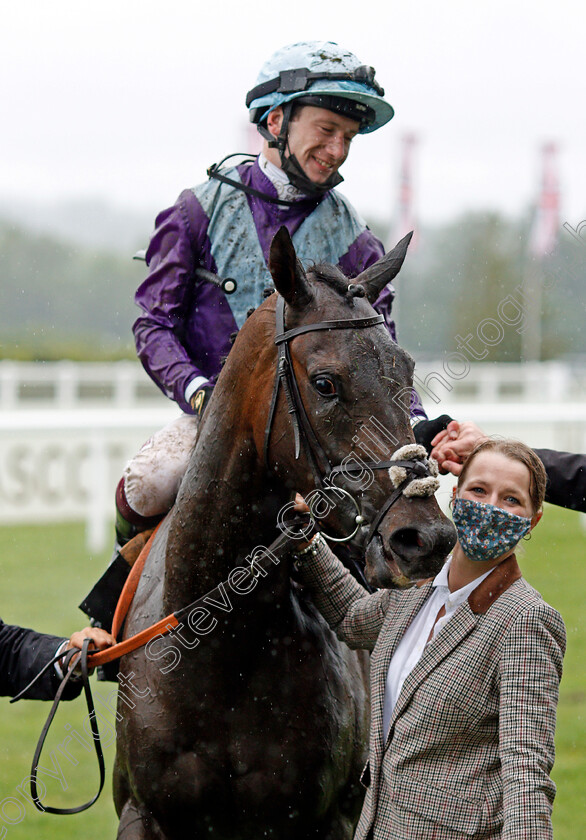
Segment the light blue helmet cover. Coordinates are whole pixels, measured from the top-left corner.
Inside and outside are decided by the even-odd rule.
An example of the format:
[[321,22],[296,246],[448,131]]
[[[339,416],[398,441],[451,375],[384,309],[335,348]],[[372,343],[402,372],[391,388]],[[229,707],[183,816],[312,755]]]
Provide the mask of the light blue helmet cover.
[[[345,98],[363,103],[375,112],[374,122],[360,126],[360,133],[370,133],[387,123],[394,116],[394,109],[370,83],[359,81],[321,78],[310,82],[304,90],[286,93],[275,91],[259,97],[247,103],[255,122],[262,122],[275,107],[305,96],[327,95]],[[311,72],[338,73],[345,72],[352,73],[363,66],[356,56],[333,42],[319,41],[304,41],[281,48],[263,65],[255,84],[255,88],[262,84],[277,78],[282,71],[306,68]]]

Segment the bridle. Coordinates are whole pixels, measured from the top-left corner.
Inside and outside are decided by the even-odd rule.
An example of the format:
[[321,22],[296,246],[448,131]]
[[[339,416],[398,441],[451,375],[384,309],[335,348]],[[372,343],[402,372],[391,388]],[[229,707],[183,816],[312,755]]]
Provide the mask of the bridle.
[[346,464],[332,465],[310,421],[301,397],[291,358],[290,343],[296,337],[310,332],[349,329],[364,329],[384,324],[384,318],[381,314],[360,318],[325,321],[304,325],[287,330],[285,326],[285,299],[278,295],[275,313],[275,343],[278,349],[277,364],[272,396],[264,438],[264,462],[269,468],[269,447],[279,392],[282,386],[293,428],[295,459],[299,458],[302,447],[312,472],[316,489],[326,491],[331,488],[351,500],[356,509],[356,527],[350,534],[340,538],[329,535],[322,530],[323,536],[332,541],[343,542],[351,540],[365,521],[356,498],[349,491],[334,484],[335,478],[339,475],[348,476],[367,468],[371,470],[388,469],[395,466],[406,470],[406,478],[398,485],[370,524],[367,543],[374,537],[382,520],[389,509],[400,497],[407,486],[417,478],[430,476],[429,465],[426,459],[395,460],[368,462],[364,461],[355,467]]

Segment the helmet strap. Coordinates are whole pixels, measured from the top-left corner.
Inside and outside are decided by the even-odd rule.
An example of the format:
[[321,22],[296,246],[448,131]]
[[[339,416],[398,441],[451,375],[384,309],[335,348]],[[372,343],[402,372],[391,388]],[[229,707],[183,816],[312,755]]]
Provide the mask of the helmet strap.
[[269,148],[279,148],[279,140],[273,136],[265,125],[258,123],[257,126],[257,130],[266,141],[267,141]]
[[288,177],[292,185],[306,194],[312,196],[322,195],[341,183],[345,179],[337,172],[333,173],[324,183],[316,183],[308,178],[295,156],[291,154],[287,157],[281,154],[281,167]]

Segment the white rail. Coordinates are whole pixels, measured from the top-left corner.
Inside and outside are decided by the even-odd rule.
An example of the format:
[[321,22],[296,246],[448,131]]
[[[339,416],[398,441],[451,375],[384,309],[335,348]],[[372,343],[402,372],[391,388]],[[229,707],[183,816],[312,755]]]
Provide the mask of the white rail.
[[418,362],[415,371],[415,384],[421,396],[430,405],[438,405],[442,402],[507,403],[533,403],[586,402],[586,365],[575,365],[555,361],[535,363],[486,363],[464,364],[462,353],[459,359],[454,358],[455,354],[448,354],[442,359],[431,362]]
[[[105,363],[78,363],[69,361],[30,363],[2,360],[0,364],[0,410],[17,410],[40,407],[62,409],[99,407],[123,409],[151,405],[165,406],[166,398],[148,377],[138,362],[128,361]],[[447,354],[444,358],[431,362],[418,362],[416,369],[416,386],[429,405],[438,405],[443,402],[504,402],[515,403],[534,402],[586,401],[586,365],[579,366],[558,362],[515,364],[476,363],[466,365],[463,354]]]
[[178,408],[168,401],[163,408],[146,410],[86,411],[15,411],[0,414],[0,524],[13,524],[34,522],[86,521],[86,541],[90,552],[103,550],[113,539],[114,492],[125,464],[153,432],[178,415]]
[[168,400],[150,379],[138,362],[128,361],[101,363],[80,363],[67,361],[32,363],[3,360],[0,364],[0,409],[5,410],[17,410],[42,407],[64,410],[97,407],[126,409],[140,406],[168,404]]
[[[178,415],[177,407],[156,390],[138,363],[90,364],[69,363],[26,364],[0,361],[0,524],[78,520],[86,522],[88,550],[101,551],[112,541],[113,495],[125,463],[154,431]],[[430,418],[446,412],[458,420],[474,419],[487,433],[518,437],[532,446],[586,452],[586,376],[568,366],[551,363],[543,365],[476,365],[465,379],[451,379],[441,363],[418,366],[419,389]],[[450,486],[450,480],[443,480],[439,501],[446,505]],[[473,393],[472,399],[464,400],[465,394]]]

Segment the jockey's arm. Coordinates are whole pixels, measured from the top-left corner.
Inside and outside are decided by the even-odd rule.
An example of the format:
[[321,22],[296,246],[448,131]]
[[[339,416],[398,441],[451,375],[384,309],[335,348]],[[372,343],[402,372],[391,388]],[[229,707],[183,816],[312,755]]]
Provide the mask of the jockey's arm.
[[[137,353],[147,373],[166,395],[177,402],[183,411],[191,414],[195,412],[190,399],[200,389],[213,383],[213,379],[200,368],[182,339],[186,329],[186,319],[194,307],[194,295],[198,294],[199,285],[194,283],[194,272],[199,255],[203,255],[199,234],[189,222],[186,207],[190,197],[182,194],[175,205],[159,214],[146,257],[150,272],[136,292],[135,301],[143,311],[133,325]],[[217,353],[227,351],[222,344]]]

